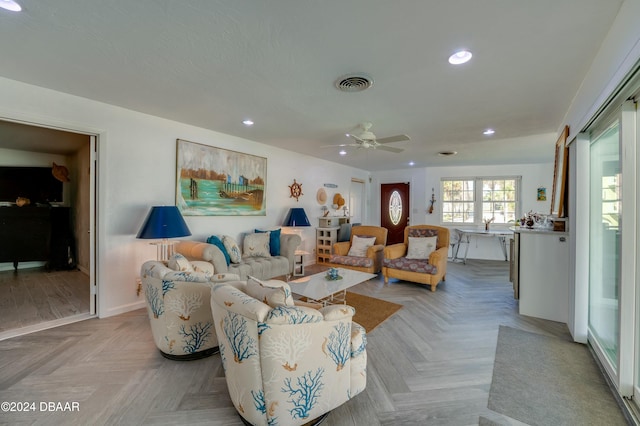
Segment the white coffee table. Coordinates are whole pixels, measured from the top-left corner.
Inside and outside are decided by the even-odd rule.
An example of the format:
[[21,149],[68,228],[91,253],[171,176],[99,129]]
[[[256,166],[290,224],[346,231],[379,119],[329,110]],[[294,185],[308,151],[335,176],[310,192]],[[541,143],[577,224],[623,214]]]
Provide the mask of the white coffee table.
[[377,275],[343,268],[338,268],[338,274],[342,279],[330,280],[326,278],[326,271],[297,279],[289,282],[292,293],[301,296],[306,297],[309,302],[313,302],[320,303],[324,306],[331,304],[346,304],[346,290],[351,287],[375,277]]

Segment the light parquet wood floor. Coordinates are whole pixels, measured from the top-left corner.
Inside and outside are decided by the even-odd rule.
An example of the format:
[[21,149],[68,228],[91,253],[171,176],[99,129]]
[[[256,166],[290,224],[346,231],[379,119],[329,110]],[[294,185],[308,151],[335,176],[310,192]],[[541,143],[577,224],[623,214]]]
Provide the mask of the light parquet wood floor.
[[[398,281],[385,285],[381,277],[354,287],[352,291],[402,304],[403,308],[368,335],[368,383],[365,391],[331,413],[324,425],[477,425],[480,416],[505,424],[522,424],[489,410],[487,406],[499,326],[504,325],[548,335],[570,338],[566,325],[518,315],[506,262],[469,260],[466,265],[449,263],[446,281],[434,293],[424,286]],[[56,412],[0,413],[0,424],[153,425],[242,425],[229,399],[219,355],[196,361],[180,362],[162,358],[153,343],[145,310],[137,311],[105,319],[92,319],[0,342],[0,401],[53,402],[78,402],[79,412]]]
[[42,268],[34,268],[15,271],[0,271],[0,335],[23,328],[82,314],[88,314],[90,309],[90,285],[88,275],[78,270],[62,271],[46,271]]

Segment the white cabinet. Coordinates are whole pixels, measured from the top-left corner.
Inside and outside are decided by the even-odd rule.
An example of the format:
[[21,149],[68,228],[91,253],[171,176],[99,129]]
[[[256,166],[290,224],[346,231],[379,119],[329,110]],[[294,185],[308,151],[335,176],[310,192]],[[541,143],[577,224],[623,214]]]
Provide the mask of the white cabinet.
[[519,288],[519,314],[560,322],[567,323],[569,310],[568,279],[569,245],[568,234],[562,232],[527,231],[523,230],[516,235],[519,257],[517,263],[518,282]]

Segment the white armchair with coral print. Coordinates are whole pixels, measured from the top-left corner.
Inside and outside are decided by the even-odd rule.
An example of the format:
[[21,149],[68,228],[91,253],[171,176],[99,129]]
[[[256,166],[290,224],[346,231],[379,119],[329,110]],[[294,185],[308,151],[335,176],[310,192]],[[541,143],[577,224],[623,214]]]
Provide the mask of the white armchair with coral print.
[[218,344],[211,311],[210,298],[211,289],[215,282],[240,279],[236,274],[213,274],[213,268],[209,262],[190,262],[180,254],[175,254],[169,262],[169,266],[155,260],[145,262],[141,268],[141,279],[154,342],[164,357],[175,360],[191,360],[205,357],[218,352]]
[[318,310],[302,306],[294,306],[288,284],[283,282],[254,283],[251,278],[246,282],[238,282],[215,285],[211,293],[211,305],[230,397],[236,409],[245,422],[255,425],[300,425],[322,421],[331,410],[346,402],[364,390],[366,385],[366,336],[364,328],[351,320],[355,310],[347,305],[328,306]]

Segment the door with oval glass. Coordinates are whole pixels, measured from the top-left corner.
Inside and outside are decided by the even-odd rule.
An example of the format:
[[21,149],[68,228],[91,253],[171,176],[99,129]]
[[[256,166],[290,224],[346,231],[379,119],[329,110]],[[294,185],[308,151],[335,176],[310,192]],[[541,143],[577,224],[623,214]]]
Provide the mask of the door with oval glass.
[[404,238],[404,229],[409,223],[409,214],[410,210],[409,201],[409,182],[405,183],[399,183],[381,184],[381,226],[388,229],[387,244],[393,244],[403,242]]

